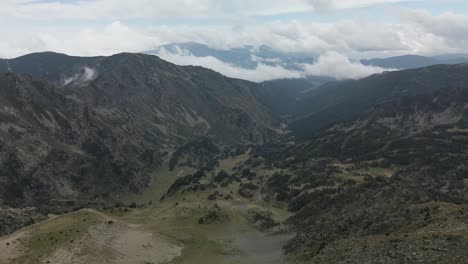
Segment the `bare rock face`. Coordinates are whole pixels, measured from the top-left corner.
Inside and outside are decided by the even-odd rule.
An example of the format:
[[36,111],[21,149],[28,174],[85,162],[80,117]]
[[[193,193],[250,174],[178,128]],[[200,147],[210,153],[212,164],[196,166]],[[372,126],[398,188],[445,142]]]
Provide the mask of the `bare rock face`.
[[18,209],[8,208],[0,208],[0,237],[11,233],[19,229],[44,220],[48,218],[37,210],[37,208],[29,208]]

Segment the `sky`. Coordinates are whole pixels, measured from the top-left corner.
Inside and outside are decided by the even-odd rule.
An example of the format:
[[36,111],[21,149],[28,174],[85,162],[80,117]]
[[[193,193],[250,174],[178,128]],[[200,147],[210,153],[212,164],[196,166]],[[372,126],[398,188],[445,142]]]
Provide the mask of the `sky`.
[[258,0],[61,0],[1,0],[0,11],[0,58],[11,58],[33,52],[52,51],[81,56],[109,55],[121,52],[138,52],[150,50],[167,43],[192,41],[206,44],[213,48],[224,49],[246,45],[267,45],[278,51],[310,53],[325,60],[339,60],[348,59],[347,64],[355,59],[392,56],[406,54],[434,55],[449,53],[468,53],[468,0]]

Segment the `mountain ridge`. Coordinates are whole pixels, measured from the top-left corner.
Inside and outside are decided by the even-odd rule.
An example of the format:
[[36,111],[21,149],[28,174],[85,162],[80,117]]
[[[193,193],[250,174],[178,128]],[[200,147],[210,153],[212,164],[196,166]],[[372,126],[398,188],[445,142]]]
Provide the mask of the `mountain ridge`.
[[447,64],[457,64],[464,63],[468,62],[468,57],[464,54],[448,54],[444,55],[440,55],[430,57],[418,55],[406,55],[384,58],[365,59],[360,61],[362,64],[370,66],[375,66],[387,69],[397,69],[402,70],[420,68],[426,67],[434,65]]
[[1,74],[0,81],[2,107],[0,115],[1,130],[0,139],[4,144],[1,150],[0,161],[4,170],[0,175],[6,183],[1,191],[3,205],[41,205],[41,201],[53,200],[73,203],[77,200],[107,199],[122,192],[142,190],[150,183],[148,172],[156,166],[160,166],[162,158],[186,143],[206,136],[216,144],[222,145],[259,143],[275,135],[276,118],[251,94],[256,85],[244,81],[230,79],[212,71],[198,67],[180,67],[150,55],[124,53],[108,57],[98,57],[83,65],[81,58],[76,65],[66,65],[70,69],[93,67],[95,75],[84,82],[78,77],[64,86],[56,84],[61,78],[59,73],[48,74],[49,81],[45,80],[44,75],[33,67],[28,67],[36,77],[19,75],[15,73]]
[[424,68],[411,69],[402,71],[386,72],[381,74],[377,74],[358,80],[353,80],[331,83],[326,84],[318,88],[307,94],[308,98],[301,99],[301,104],[298,108],[297,117],[291,125],[291,129],[295,132],[296,136],[302,137],[313,134],[313,132],[330,124],[337,121],[342,121],[353,117],[366,110],[373,104],[381,103],[386,100],[391,100],[395,98],[419,94],[431,93],[435,89],[441,89],[450,85],[453,87],[464,87],[467,81],[468,62],[463,64],[447,65],[435,65]]

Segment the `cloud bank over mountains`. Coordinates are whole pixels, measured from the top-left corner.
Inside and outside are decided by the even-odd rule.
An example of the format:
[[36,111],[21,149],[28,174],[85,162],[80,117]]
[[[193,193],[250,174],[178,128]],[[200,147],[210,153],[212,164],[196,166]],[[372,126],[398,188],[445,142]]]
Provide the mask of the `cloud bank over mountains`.
[[163,59],[179,65],[187,66],[188,65],[200,66],[214,70],[224,75],[229,77],[243,79],[258,82],[281,78],[302,78],[303,74],[298,71],[288,70],[281,66],[272,66],[260,63],[253,69],[244,68],[228,63],[222,61],[212,56],[198,57],[195,56],[185,49],[175,53],[162,49],[156,55]]
[[21,32],[14,28],[2,27],[0,31],[5,38],[0,45],[0,57],[18,56],[30,52],[45,50],[55,50],[76,55],[107,55],[118,52],[148,50],[167,43],[193,41],[205,44],[217,48],[226,48],[245,45],[267,45],[282,51],[308,52],[319,54],[329,51],[334,51],[353,57],[363,57],[392,55],[408,53],[415,54],[432,54],[467,51],[468,17],[451,13],[447,13],[434,16],[424,11],[406,10],[399,10],[400,23],[378,24],[368,21],[339,20],[333,23],[312,22],[295,20],[286,22],[274,21],[250,25],[239,23],[234,28],[227,25],[207,25],[191,26],[181,25],[171,26],[163,25],[139,27],[131,26],[119,21],[91,27],[72,27],[46,26],[39,29],[32,27]]
[[[277,50],[292,52],[306,52],[317,55],[332,51],[354,58],[380,57],[403,54],[430,54],[460,52],[468,52],[468,15],[455,13],[457,4],[453,4],[453,10],[437,13],[395,5],[395,3],[418,2],[423,1],[369,0],[330,1],[324,0],[263,0],[253,1],[241,0],[228,2],[211,0],[189,1],[178,0],[168,1],[135,0],[131,1],[117,0],[64,1],[14,0],[4,0],[0,9],[0,17],[2,40],[0,44],[0,57],[13,57],[32,52],[50,50],[76,55],[108,55],[124,51],[134,52],[153,49],[163,44],[193,41],[208,45],[215,48],[239,47],[245,45],[267,45]],[[361,9],[364,14],[374,12],[372,6],[384,6],[385,14],[389,19],[381,19],[368,16],[358,17],[349,10]]]
[[304,78],[310,76],[324,76],[339,79],[355,79],[390,70],[377,67],[363,65],[358,62],[352,62],[347,57],[335,52],[329,52],[319,56],[316,62],[312,63],[303,63],[285,64],[280,58],[272,59],[263,59],[252,55],[251,59],[257,63],[254,68],[248,68],[221,60],[213,56],[203,56],[201,57],[193,55],[190,51],[182,48],[177,48],[170,51],[164,48],[158,50],[150,53],[158,56],[166,60],[179,65],[189,65],[200,66],[214,70],[228,77],[236,78],[259,82],[271,80],[289,78],[287,79]]
[[304,71],[307,76],[321,76],[332,77],[338,79],[356,79],[365,77],[373,74],[380,73],[387,71],[397,70],[395,69],[385,69],[378,67],[372,66],[368,66],[364,65],[359,62],[353,62],[348,58],[336,52],[329,52],[324,54],[319,57],[317,63],[304,65]]
[[373,73],[382,72],[382,68],[365,66],[355,62],[362,58],[383,57],[407,54],[429,55],[468,52],[468,14],[456,7],[467,1],[457,0],[443,10],[412,8],[409,4],[442,5],[436,0],[423,1],[413,0],[290,0],[227,1],[209,0],[188,1],[182,0],[163,1],[141,0],[89,0],[85,1],[71,0],[64,1],[52,0],[5,0],[0,7],[0,20],[1,26],[0,58],[10,58],[34,52],[53,51],[82,56],[109,55],[121,52],[139,52],[154,49],[167,43],[197,42],[215,49],[227,49],[249,45],[266,45],[279,52],[302,53],[318,59],[316,64],[305,63],[300,70],[260,61],[254,69],[245,69],[208,56],[201,58],[186,52],[160,54],[163,58],[182,65],[198,65],[211,68],[232,77],[242,77],[253,81],[267,80],[275,76],[287,78],[296,78],[305,74],[325,74],[338,78],[357,78]]

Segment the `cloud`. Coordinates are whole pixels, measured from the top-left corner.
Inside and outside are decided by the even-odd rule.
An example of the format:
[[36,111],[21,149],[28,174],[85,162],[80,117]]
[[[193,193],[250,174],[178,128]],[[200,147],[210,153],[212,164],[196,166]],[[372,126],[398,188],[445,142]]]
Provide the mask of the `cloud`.
[[369,76],[373,74],[380,73],[391,70],[377,67],[370,66],[366,66],[358,62],[352,62],[346,57],[338,53],[334,52],[327,52],[319,57],[317,62],[314,64],[304,64],[303,68],[306,75],[325,76],[332,77],[338,79],[357,79]]
[[[362,0],[336,1],[314,0],[268,1],[264,0],[252,1],[242,0],[228,2],[224,1],[204,0],[197,1],[177,0],[160,5],[162,1],[142,0],[127,1],[121,0],[77,1],[57,1],[5,0],[0,7],[0,34],[2,38],[0,45],[0,57],[11,58],[29,53],[48,50],[83,56],[98,55],[109,55],[120,52],[137,52],[154,49],[158,46],[169,43],[192,41],[202,43],[214,48],[223,49],[248,45],[267,45],[278,51],[305,53],[312,57],[332,51],[353,59],[411,54],[429,55],[445,53],[468,52],[468,17],[453,13],[445,13],[434,15],[426,11],[407,9],[397,9],[397,12],[390,12],[397,20],[382,22],[362,18],[334,19],[330,22],[318,22],[311,20],[290,20],[282,21],[275,18],[261,19],[249,18],[249,16],[308,11],[323,11],[390,3],[403,2],[398,0]],[[172,20],[170,25],[158,24],[160,17],[175,18],[186,18],[203,17],[202,23],[190,25]],[[151,18],[156,24],[145,22],[140,23],[129,22],[124,19]],[[61,22],[76,19],[83,21],[91,20],[95,22]],[[53,21],[51,24],[43,21],[36,23],[30,21],[42,19]]]
[[88,67],[84,67],[79,71],[81,72],[75,73],[72,77],[66,78],[64,79],[62,83],[63,86],[66,86],[72,83],[79,85],[89,82],[93,80],[97,77],[97,72],[93,69]]
[[397,12],[403,22],[411,26],[411,30],[402,33],[404,38],[409,42],[413,42],[419,52],[425,52],[461,52],[466,51],[466,47],[468,46],[468,17],[450,12],[445,12],[438,15],[433,15],[426,11],[422,10],[405,9],[399,8]]
[[117,20],[107,25],[91,27],[65,28],[58,27],[32,28],[27,31],[19,31],[15,29],[1,28],[0,32],[3,41],[0,44],[0,57],[9,58],[15,57],[29,53],[44,51],[52,51],[65,53],[71,55],[89,56],[102,55],[110,55],[124,51],[131,52],[139,52],[159,45],[162,41],[148,29],[142,29],[125,25]]
[[190,26],[178,25],[168,26],[164,25],[143,27],[131,26],[119,21],[97,26],[50,26],[32,27],[22,30],[7,26],[0,28],[2,39],[0,43],[0,57],[13,57],[33,52],[49,50],[75,55],[109,55],[120,52],[136,52],[153,49],[160,45],[175,42],[195,41],[216,48],[223,49],[248,45],[267,45],[278,51],[309,53],[311,57],[330,51],[334,51],[352,58],[382,57],[405,54],[430,54],[468,51],[466,24],[467,17],[451,15],[435,16],[418,12],[411,14],[407,12],[401,16],[401,23],[374,23],[370,21],[339,20],[332,23],[322,23],[306,21],[297,21],[283,22],[279,21],[250,23],[234,29],[228,25],[200,25]]
[[151,18],[151,19],[172,18],[198,18],[215,17],[219,18],[245,16],[262,16],[328,10],[332,7],[338,9],[342,9],[389,3],[407,2],[410,0],[348,0],[344,1],[334,0],[258,0],[254,1],[248,0],[225,1],[213,0],[199,0],[195,1],[179,0],[165,1],[143,0],[102,0],[68,1],[14,0],[3,0],[0,9],[0,16],[7,20],[13,18],[27,20],[53,21],[62,20],[84,20],[97,21],[105,19],[116,20]]
[[320,12],[327,12],[332,10],[335,6],[334,7],[334,2],[329,0],[308,0],[309,4],[313,7],[315,11]]
[[276,79],[289,78],[301,78],[305,75],[301,72],[288,70],[280,66],[272,66],[261,63],[253,70],[238,67],[221,61],[216,58],[210,56],[204,57],[195,57],[188,51],[179,49],[175,54],[162,49],[157,55],[163,59],[179,65],[187,65],[200,66],[214,70],[226,76],[230,77],[259,82]]
[[[428,11],[394,7],[390,8],[390,19],[378,22],[372,17],[358,19],[354,17],[324,19],[319,22],[310,19],[298,20],[290,19],[297,13],[325,12],[322,16],[344,9],[406,2],[410,0],[349,0],[345,1],[331,0],[239,0],[235,1],[201,0],[194,1],[184,0],[163,1],[145,0],[75,0],[71,1],[13,0],[4,0],[0,6],[0,34],[2,38],[0,45],[0,56],[9,58],[40,51],[53,51],[82,56],[109,55],[121,52],[138,52],[154,49],[163,44],[192,41],[202,43],[214,48],[224,49],[249,45],[268,45],[277,51],[305,53],[309,57],[319,57],[318,63],[313,65],[303,65],[303,71],[289,70],[280,66],[270,66],[274,61],[255,59],[259,66],[253,70],[243,69],[222,62],[213,57],[197,58],[183,51],[176,54],[159,54],[165,59],[181,65],[198,65],[213,69],[231,77],[260,81],[281,78],[298,78],[307,75],[325,75],[337,78],[358,78],[383,71],[383,69],[365,66],[355,62],[358,58],[385,57],[406,54],[431,55],[435,54],[468,52],[468,16],[449,12],[435,14]],[[202,23],[191,24],[192,19]],[[170,21],[165,26],[162,21]]]
[[179,49],[174,54],[162,48],[157,55],[163,59],[179,65],[189,65],[200,66],[212,69],[228,77],[243,79],[258,82],[277,79],[292,78],[304,78],[308,76],[325,76],[340,79],[356,79],[365,77],[376,73],[380,73],[384,71],[389,71],[389,69],[383,69],[378,67],[366,66],[358,62],[351,62],[347,57],[335,52],[329,52],[320,56],[315,64],[301,64],[302,71],[286,69],[280,66],[272,66],[263,64],[261,60],[257,60],[258,66],[254,69],[247,69],[238,67],[221,61],[216,58],[210,56],[204,57],[196,57],[186,50]]

